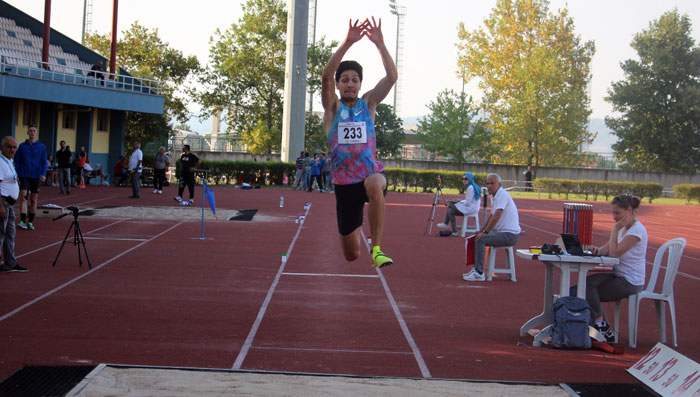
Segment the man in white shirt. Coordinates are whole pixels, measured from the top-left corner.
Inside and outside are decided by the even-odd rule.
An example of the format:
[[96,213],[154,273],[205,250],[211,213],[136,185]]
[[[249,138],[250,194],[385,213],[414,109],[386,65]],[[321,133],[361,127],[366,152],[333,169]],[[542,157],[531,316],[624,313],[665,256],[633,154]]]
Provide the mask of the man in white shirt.
[[485,247],[489,246],[493,248],[513,246],[518,242],[521,229],[519,223],[519,218],[517,208],[510,195],[502,187],[501,178],[498,174],[492,173],[487,176],[487,189],[492,198],[492,205],[491,212],[482,229],[475,237],[475,268],[469,273],[463,275],[464,281],[485,281],[484,269],[485,253]]
[[140,198],[140,192],[139,181],[142,170],[143,153],[140,149],[140,142],[135,142],[133,147],[134,149],[131,155],[128,167],[128,171],[130,175],[132,187],[132,195],[128,198]]
[[2,141],[0,160],[0,193],[2,202],[0,206],[0,243],[2,250],[3,263],[0,267],[0,272],[27,272],[28,269],[18,264],[14,252],[15,236],[16,236],[14,204],[20,194],[17,174],[12,160],[18,147],[17,140],[10,136],[6,136]]

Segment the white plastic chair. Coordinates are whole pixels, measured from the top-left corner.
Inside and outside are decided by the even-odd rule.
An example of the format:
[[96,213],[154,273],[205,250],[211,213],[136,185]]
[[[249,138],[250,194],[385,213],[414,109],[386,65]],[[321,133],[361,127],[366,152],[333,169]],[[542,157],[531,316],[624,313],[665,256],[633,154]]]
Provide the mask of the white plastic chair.
[[[493,275],[494,273],[499,274],[507,274],[511,281],[515,282],[517,281],[516,276],[515,264],[513,246],[501,247],[496,247],[490,246],[485,265],[485,273],[488,281],[492,281]],[[499,249],[503,249],[506,255],[505,264],[504,268],[495,268],[496,251]]]
[[[464,238],[467,232],[473,233],[471,232],[479,232],[480,228],[479,214],[478,211],[476,213],[464,215],[463,218],[463,222],[461,227],[460,236]],[[471,217],[474,219],[474,228],[468,228],[468,221]]]
[[[647,287],[642,291],[634,295],[629,296],[628,317],[629,347],[636,348],[638,317],[640,302],[644,299],[650,299],[654,300],[661,343],[666,343],[665,303],[668,303],[671,316],[674,348],[677,346],[677,335],[673,285],[677,274],[682,254],[686,245],[686,240],[682,238],[675,238],[664,243],[658,250],[655,257],[651,275]],[[668,258],[666,264],[666,269],[660,294],[654,291],[662,261],[667,250]],[[619,326],[620,312],[622,299],[616,301],[614,322],[615,334],[615,342],[617,342]]]

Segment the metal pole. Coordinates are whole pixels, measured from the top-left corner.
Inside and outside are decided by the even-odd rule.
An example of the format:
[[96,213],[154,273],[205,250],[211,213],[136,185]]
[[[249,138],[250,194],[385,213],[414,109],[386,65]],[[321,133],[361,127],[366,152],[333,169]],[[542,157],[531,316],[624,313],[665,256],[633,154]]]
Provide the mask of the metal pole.
[[110,71],[110,79],[114,80],[117,72],[116,69],[117,43],[117,30],[118,26],[117,22],[118,18],[118,0],[113,0],[113,10],[112,33],[111,37],[110,58],[110,65],[109,63]]
[[50,29],[51,7],[51,0],[45,0],[44,26],[43,35],[42,61],[42,67],[45,69],[49,69],[48,63],[49,61],[50,37]]
[[[400,36],[399,38],[400,30],[400,23],[401,15],[399,11],[397,6],[397,18],[396,41],[396,49],[395,62],[398,71],[398,66],[400,61],[399,58],[399,50]],[[395,115],[397,112],[397,106],[398,90],[396,86],[394,86],[394,98],[393,105]]]

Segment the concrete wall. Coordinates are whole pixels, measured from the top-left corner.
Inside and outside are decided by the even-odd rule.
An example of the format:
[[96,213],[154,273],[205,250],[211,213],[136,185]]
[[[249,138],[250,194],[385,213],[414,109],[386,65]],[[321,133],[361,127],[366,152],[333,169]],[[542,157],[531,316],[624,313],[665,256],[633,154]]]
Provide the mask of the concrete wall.
[[[536,178],[541,177],[580,180],[579,179],[615,181],[649,182],[656,182],[661,184],[666,188],[671,188],[677,184],[700,184],[700,174],[677,174],[606,169],[540,167],[532,170]],[[404,168],[459,171],[478,173],[498,173],[505,181],[524,181],[523,173],[527,166],[480,164],[476,163],[459,166],[451,162],[382,159],[385,167],[394,168]],[[195,152],[202,160],[259,161],[280,161],[280,154],[257,156],[245,153],[205,152]],[[507,186],[513,186],[510,182]]]

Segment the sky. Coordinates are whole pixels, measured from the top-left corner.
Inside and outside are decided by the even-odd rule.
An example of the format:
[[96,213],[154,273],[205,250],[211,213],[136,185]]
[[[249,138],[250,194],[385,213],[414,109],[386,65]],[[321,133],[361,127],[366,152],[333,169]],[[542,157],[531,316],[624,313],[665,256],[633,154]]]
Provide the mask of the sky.
[[[470,31],[480,28],[496,4],[496,0],[397,0],[399,5],[405,7],[403,42],[403,58],[399,60],[401,91],[399,113],[401,117],[421,117],[428,113],[427,105],[446,89],[461,91],[463,86],[461,78],[457,77],[457,34],[460,21]],[[612,108],[604,99],[612,83],[624,79],[620,64],[624,60],[637,57],[630,44],[635,34],[649,27],[649,23],[675,8],[690,17],[696,42],[700,41],[700,0],[550,0],[550,11],[567,8],[574,22],[574,29],[583,41],[594,41],[596,48],[591,67],[591,118],[603,118],[612,114]],[[242,16],[242,0],[119,0],[119,32],[127,29],[135,21],[149,28],[157,28],[162,39],[186,55],[196,55],[203,65],[208,61],[209,40],[216,28],[224,30]],[[390,13],[389,0],[317,0],[316,37],[326,36],[326,42],[333,40],[342,41],[347,33],[348,20],[374,16],[381,19],[385,42],[393,57],[396,47],[397,17]],[[83,0],[53,0],[51,24],[54,28],[79,42],[81,37]],[[367,38],[355,44],[346,55],[346,59],[355,59],[364,66],[364,89],[369,89],[385,74],[376,48]],[[112,0],[93,0],[92,30],[105,34],[111,30]],[[44,0],[5,0],[10,4],[43,21]],[[473,80],[466,85],[466,91],[478,101],[482,95]],[[384,102],[393,105],[393,91]],[[319,102],[313,107],[320,109]]]

